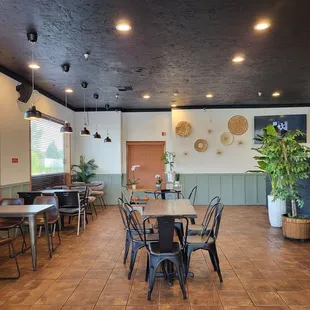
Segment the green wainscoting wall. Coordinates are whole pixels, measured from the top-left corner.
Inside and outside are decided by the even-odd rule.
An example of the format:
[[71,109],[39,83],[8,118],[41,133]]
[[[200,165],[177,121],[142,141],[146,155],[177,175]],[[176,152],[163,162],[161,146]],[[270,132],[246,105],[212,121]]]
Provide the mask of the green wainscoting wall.
[[[198,185],[198,189],[196,199],[196,205],[206,205],[215,196],[220,196],[225,205],[266,205],[266,183],[264,175],[256,174],[237,173],[235,174],[180,174],[180,184],[182,184],[182,191],[185,197],[188,197],[190,192],[194,186]],[[122,184],[125,185],[127,179],[125,174],[122,175]]]
[[29,191],[30,189],[30,182],[24,182],[20,183],[16,183],[12,184],[4,185],[1,186],[1,197],[4,198],[15,198],[19,197],[17,195],[18,192]]
[[[225,205],[266,205],[266,185],[265,176],[257,174],[242,174],[180,174],[180,183],[183,187],[183,194],[187,198],[191,190],[197,184],[198,188],[196,200],[196,205],[205,205],[209,203],[210,199],[217,195],[219,195]],[[105,200],[108,205],[116,205],[117,201],[117,198],[121,196],[121,188],[126,182],[126,174],[98,174],[91,180],[96,181],[103,181],[105,184]],[[30,187],[30,182],[24,182],[1,186],[1,197],[17,197],[17,192],[22,191],[29,191]]]

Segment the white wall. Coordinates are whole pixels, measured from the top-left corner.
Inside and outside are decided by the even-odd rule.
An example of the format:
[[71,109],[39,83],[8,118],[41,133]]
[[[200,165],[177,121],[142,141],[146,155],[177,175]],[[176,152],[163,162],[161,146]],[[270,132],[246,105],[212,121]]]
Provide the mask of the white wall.
[[[95,174],[121,174],[121,112],[88,112],[90,125],[86,127],[91,131],[91,136],[85,137],[80,137],[79,132],[84,128],[84,121],[85,113],[77,112],[75,115],[75,129],[76,127],[75,138],[76,145],[75,154],[75,163],[78,163],[80,155],[84,155],[88,159],[94,159],[98,167]],[[92,135],[96,132],[96,125],[98,125],[98,132],[102,135],[102,140],[95,140]],[[109,131],[109,135],[112,141],[111,143],[103,143],[107,133],[107,129]]]
[[[1,110],[0,117],[0,158],[1,164],[0,168],[1,172],[1,185],[25,182],[29,182],[30,178],[30,161],[29,128],[29,122],[23,119],[23,113],[19,109],[16,102],[18,95],[16,91],[16,87],[19,83],[3,74],[0,72],[0,106]],[[62,120],[67,120],[74,124],[74,112],[45,97],[45,96],[40,95],[40,99],[36,106],[41,112]],[[12,164],[12,158],[16,157],[20,160],[17,164]],[[72,141],[73,151],[75,143]]]
[[[255,164],[253,157],[256,153],[250,149],[254,146],[253,140],[254,124],[254,116],[263,115],[302,114],[308,114],[307,134],[309,140],[310,126],[309,108],[273,108],[269,109],[238,109],[230,110],[226,109],[214,110],[172,110],[172,148],[176,155],[176,171],[182,173],[244,173],[248,170],[254,168]],[[228,127],[228,120],[235,115],[241,115],[246,117],[249,126],[247,132],[241,136],[234,136],[234,141],[232,145],[228,146],[221,145],[220,136],[223,132],[229,132]],[[181,137],[176,134],[174,129],[179,121],[188,121],[192,126],[192,134],[186,138]],[[197,139],[205,139],[208,143],[208,149],[204,152],[199,153],[194,148],[194,144]],[[222,151],[222,155],[216,155],[218,149]],[[241,139],[243,143],[240,147],[237,143]],[[208,132],[209,128],[213,131],[210,135]],[[186,156],[184,152],[188,153]]]
[[[171,112],[159,112],[155,113],[151,112],[136,112],[134,113],[123,113],[122,116],[122,172],[126,174],[126,141],[166,141],[166,151],[172,151],[171,119]],[[162,136],[162,132],[166,132],[166,136]]]

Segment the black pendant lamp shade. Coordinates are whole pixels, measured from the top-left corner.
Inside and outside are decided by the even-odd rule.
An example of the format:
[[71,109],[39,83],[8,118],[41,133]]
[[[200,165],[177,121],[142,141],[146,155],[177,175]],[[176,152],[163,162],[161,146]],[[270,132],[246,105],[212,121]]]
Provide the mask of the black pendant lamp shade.
[[94,139],[101,139],[101,135],[97,132],[93,135]]
[[105,143],[109,143],[113,141],[109,138],[109,137],[108,135],[104,140]]
[[38,120],[42,119],[42,113],[40,111],[36,110],[36,108],[37,107],[33,106],[32,107],[27,110],[29,111],[26,111],[24,115],[24,119],[29,120]]
[[80,136],[90,136],[90,132],[85,126],[84,129],[80,131]]
[[65,122],[65,124],[61,127],[60,132],[65,134],[69,134],[73,133],[73,130],[70,124],[71,123]]

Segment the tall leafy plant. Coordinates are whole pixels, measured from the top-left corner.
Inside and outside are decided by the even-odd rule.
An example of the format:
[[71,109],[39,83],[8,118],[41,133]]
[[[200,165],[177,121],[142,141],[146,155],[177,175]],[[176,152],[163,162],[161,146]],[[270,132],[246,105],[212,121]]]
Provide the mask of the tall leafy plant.
[[296,140],[296,137],[304,135],[300,130],[289,131],[280,136],[273,125],[268,125],[264,130],[264,135],[254,139],[262,145],[257,148],[252,148],[260,155],[253,157],[257,162],[259,170],[252,170],[248,172],[264,173],[270,177],[272,190],[271,191],[274,200],[278,199],[285,200],[287,199],[291,201],[292,211],[291,217],[297,217],[297,206],[302,207],[304,203],[298,192],[297,181],[301,179],[305,179],[309,178],[310,172],[310,165],[308,161],[310,154],[310,150],[307,146],[299,144]]
[[165,151],[163,154],[161,159],[164,161],[164,164],[169,165],[170,171],[172,171],[174,166],[174,161],[176,154],[173,152],[171,152]]
[[73,165],[71,166],[71,170],[75,172],[77,177],[77,181],[81,182],[85,182],[85,183],[89,182],[90,179],[95,176],[95,170],[99,167],[95,164],[95,160],[93,159],[86,161],[86,157],[82,155],[81,154],[79,164],[77,165]]

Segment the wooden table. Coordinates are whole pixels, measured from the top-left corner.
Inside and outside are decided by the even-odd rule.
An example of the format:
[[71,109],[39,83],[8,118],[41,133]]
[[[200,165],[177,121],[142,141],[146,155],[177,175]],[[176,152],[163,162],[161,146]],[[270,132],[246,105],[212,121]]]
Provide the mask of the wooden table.
[[31,245],[32,259],[33,270],[35,271],[37,266],[37,215],[41,213],[44,215],[45,231],[47,239],[48,250],[49,252],[49,257],[53,256],[52,255],[50,244],[48,225],[47,216],[46,212],[54,205],[9,205],[5,206],[0,206],[0,217],[28,217],[29,223],[30,241]]
[[194,208],[188,199],[176,199],[172,200],[158,199],[149,200],[146,205],[144,209],[142,217],[144,218],[149,217],[153,217],[155,218],[161,216],[171,216],[178,217],[197,218],[197,214]]

